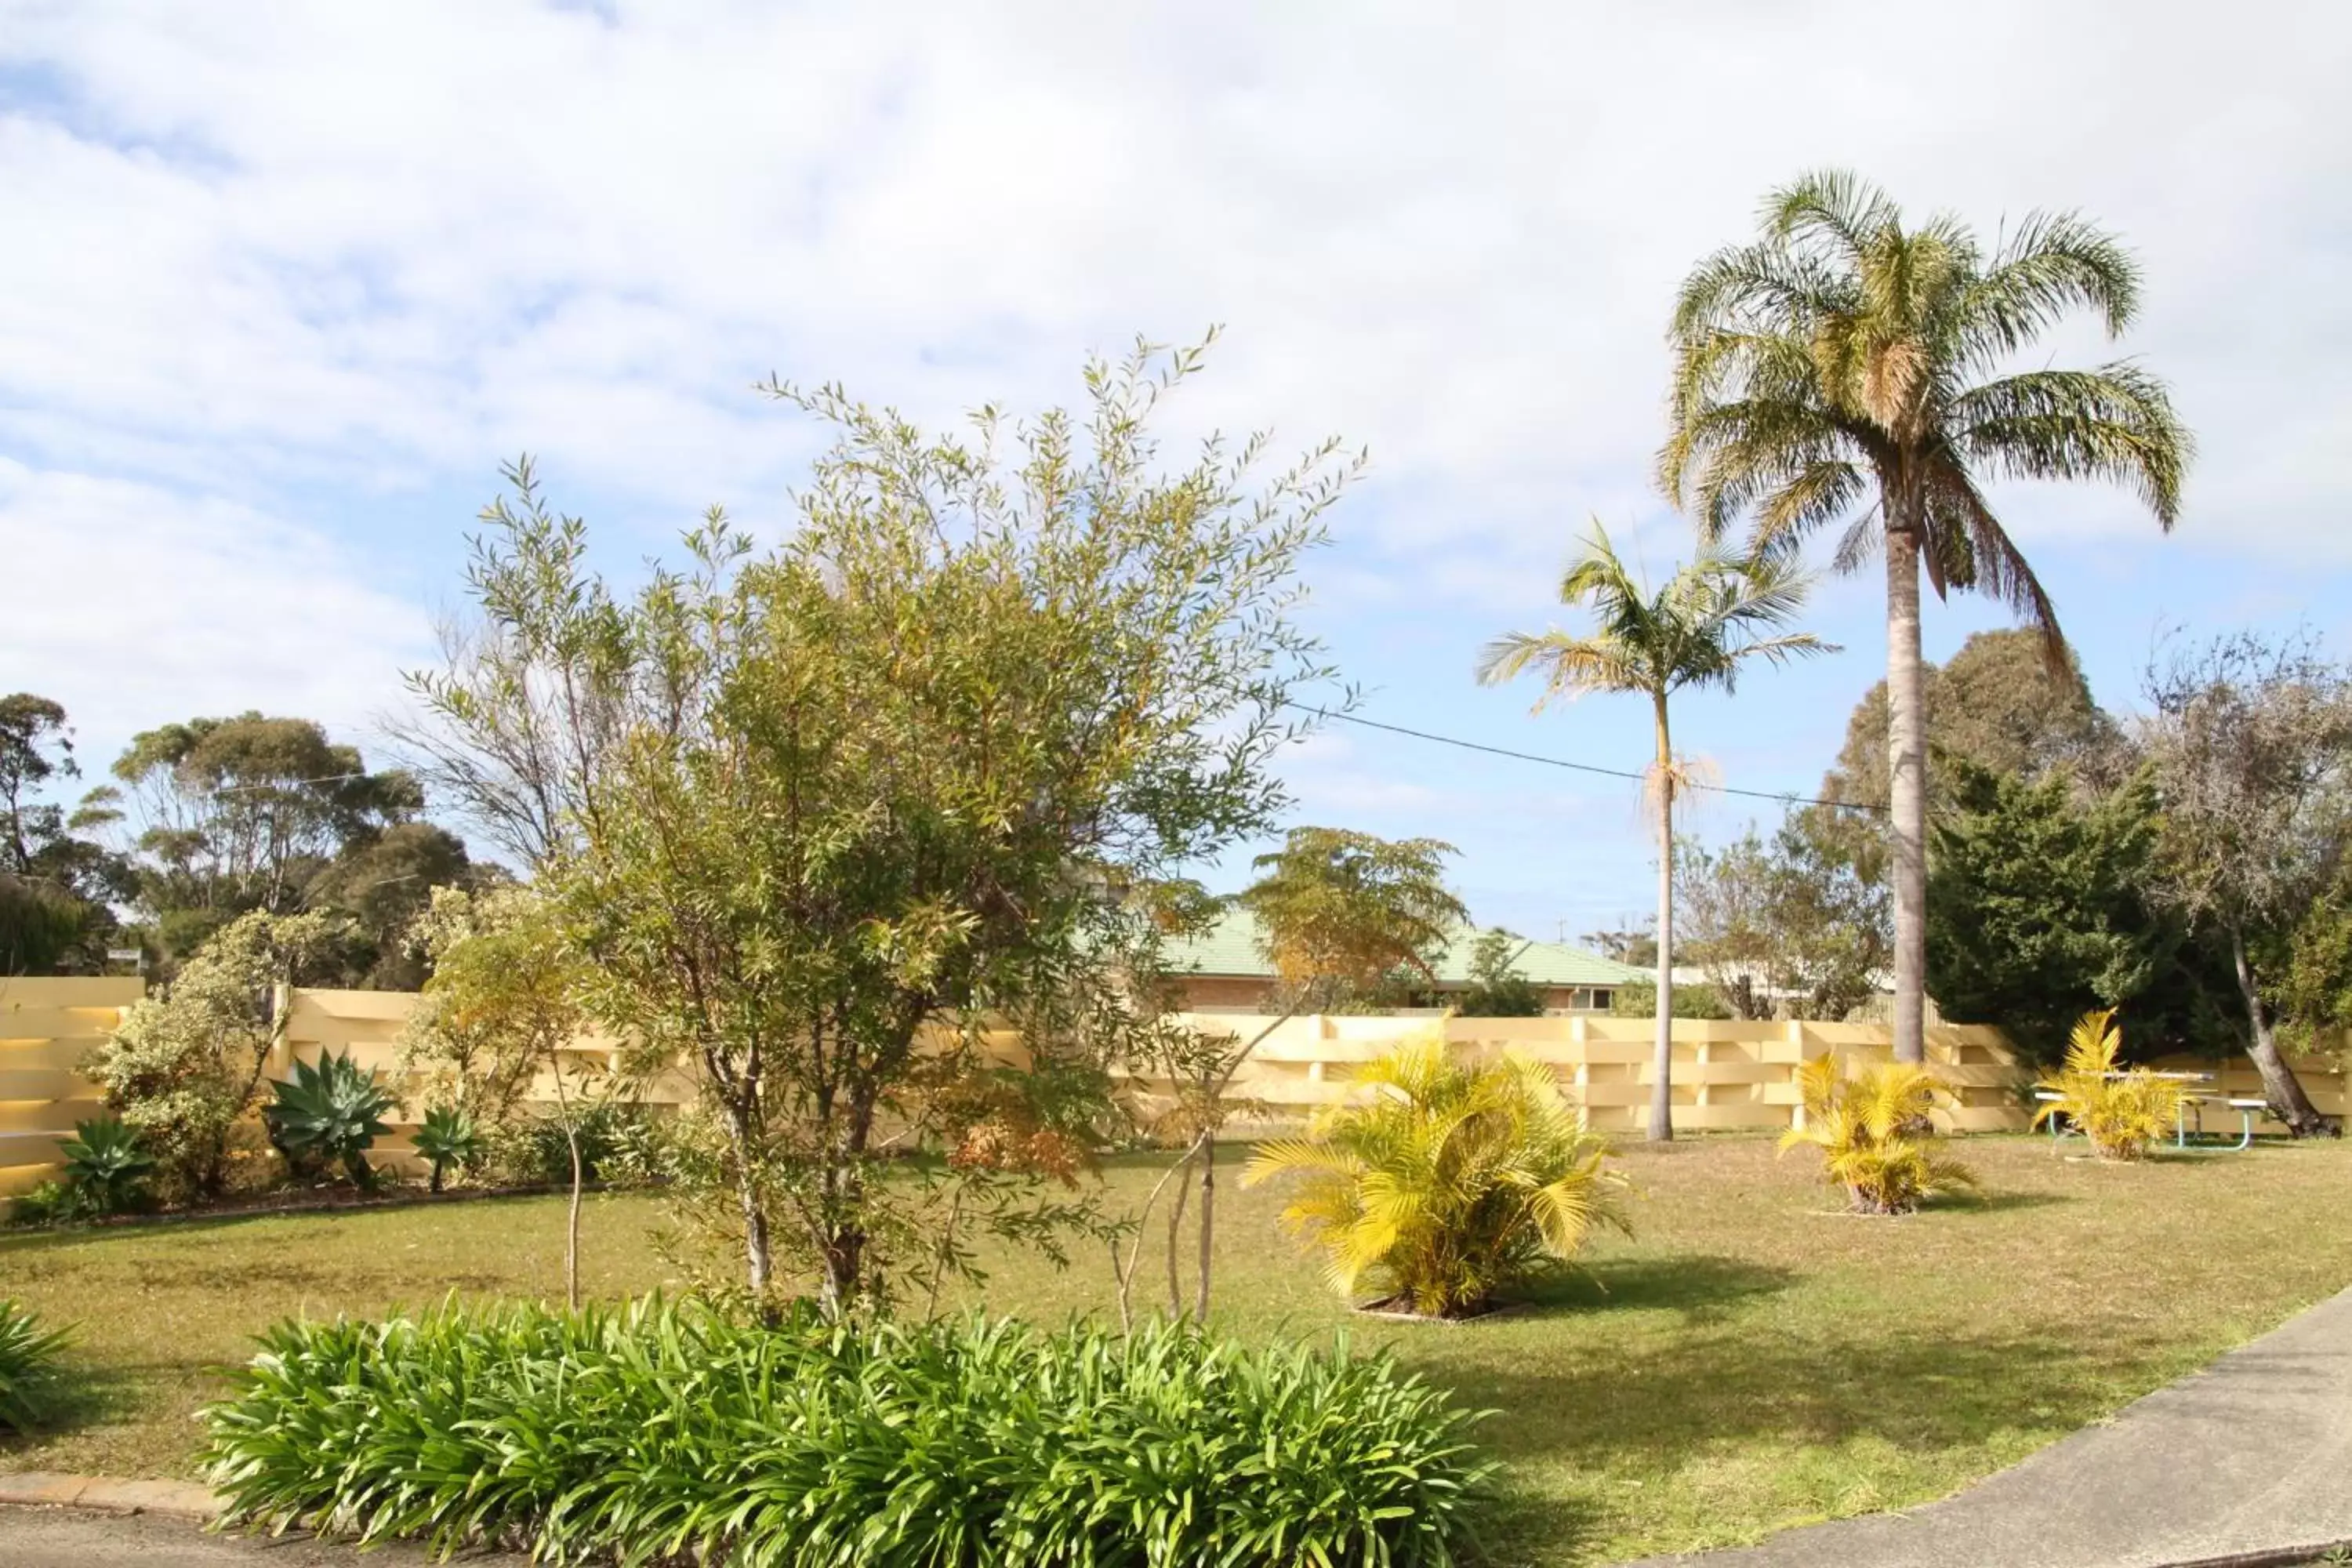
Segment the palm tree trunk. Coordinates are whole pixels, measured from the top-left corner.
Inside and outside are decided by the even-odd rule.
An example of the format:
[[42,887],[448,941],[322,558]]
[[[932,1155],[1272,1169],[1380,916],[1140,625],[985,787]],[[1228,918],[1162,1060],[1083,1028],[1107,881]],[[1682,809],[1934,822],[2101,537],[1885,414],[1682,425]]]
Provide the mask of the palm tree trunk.
[[1893,1043],[1895,1060],[1913,1064],[1925,1061],[1926,762],[1918,568],[1919,538],[1912,528],[1889,526],[1885,538],[1888,651],[1888,740],[1894,919],[1893,987]]
[[2270,1016],[2261,996],[2247,954],[2242,934],[2233,928],[2230,935],[2235,972],[2248,1012],[2250,1028],[2247,1050],[2261,1077],[2272,1113],[2298,1138],[2315,1136],[2330,1130],[2326,1117],[2316,1109],[2279,1051]]
[[1646,1135],[1651,1142],[1672,1139],[1673,900],[1674,838],[1673,828],[1674,776],[1666,697],[1663,691],[1654,695],[1657,751],[1657,797],[1659,847],[1659,884],[1656,925],[1656,1008],[1653,1090]]

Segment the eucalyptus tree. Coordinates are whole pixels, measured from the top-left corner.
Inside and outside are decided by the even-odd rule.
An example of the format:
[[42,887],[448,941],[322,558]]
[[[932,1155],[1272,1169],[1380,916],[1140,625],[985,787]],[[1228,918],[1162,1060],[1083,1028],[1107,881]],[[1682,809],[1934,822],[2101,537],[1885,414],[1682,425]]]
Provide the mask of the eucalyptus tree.
[[1691,782],[1690,763],[1674,753],[1669,701],[1675,691],[1689,687],[1731,689],[1742,667],[1754,658],[1774,663],[1835,649],[1809,632],[1785,630],[1800,610],[1810,583],[1786,553],[1735,556],[1706,546],[1660,587],[1652,591],[1626,566],[1598,521],[1559,588],[1562,604],[1589,609],[1594,628],[1582,637],[1560,631],[1507,634],[1486,646],[1476,667],[1481,683],[1506,682],[1533,668],[1546,680],[1538,709],[1551,699],[1596,692],[1640,693],[1651,699],[1656,755],[1647,775],[1659,838],[1655,1067],[1647,1134],[1653,1140],[1670,1139],[1675,799]]
[[2112,339],[2132,321],[2139,300],[2138,268],[2116,238],[2074,214],[2031,213],[1989,251],[1958,217],[1937,213],[1913,228],[1888,195],[1847,173],[1811,173],[1766,199],[1759,238],[1710,255],[1683,284],[1669,334],[1675,355],[1668,438],[1657,459],[1661,485],[1712,540],[1747,518],[1756,550],[1783,551],[1827,526],[1841,527],[1835,566],[1853,572],[1883,553],[1887,596],[1889,786],[1894,849],[1895,1050],[1906,1061],[1924,1058],[1926,748],[1919,616],[1921,571],[1940,597],[1958,587],[2000,599],[2039,632],[2053,668],[2064,668],[2065,647],[2050,597],[1985,494],[1985,482],[2004,479],[2109,480],[2133,489],[2168,531],[2175,523],[2191,442],[2158,378],[2127,361],[2088,369],[2003,369],[2069,311],[2088,310]]
[[2308,1003],[2294,984],[2295,935],[2343,873],[2352,838],[2352,668],[2326,657],[2310,634],[2243,632],[2153,661],[2146,676],[2147,711],[2137,731],[2158,796],[2157,896],[2224,946],[2240,993],[2245,1045],[2274,1115],[2300,1138],[2331,1128],[2281,1054],[2279,1027],[2309,1023],[2294,1014],[2280,1017],[2280,1004]]

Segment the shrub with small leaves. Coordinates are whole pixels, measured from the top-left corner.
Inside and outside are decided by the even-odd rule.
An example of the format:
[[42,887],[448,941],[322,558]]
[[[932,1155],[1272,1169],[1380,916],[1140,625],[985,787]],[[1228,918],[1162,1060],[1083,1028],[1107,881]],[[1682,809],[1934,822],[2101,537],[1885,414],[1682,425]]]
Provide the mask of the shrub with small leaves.
[[35,1315],[13,1300],[0,1300],[0,1430],[29,1431],[42,1418],[48,1387],[55,1381],[57,1353],[68,1337],[64,1330],[43,1330]]
[[997,1568],[1384,1565],[1438,1568],[1462,1562],[1474,1493],[1488,1470],[1465,1443],[1471,1417],[1387,1360],[1301,1348],[1247,1348],[1162,1321],[1129,1337],[1087,1326],[1053,1333],[978,1316],[919,1328],[791,1313],[774,1327],[737,1322],[698,1307],[645,1301],[620,1310],[457,1307],[382,1321],[287,1322],[270,1331],[225,1401],[207,1409],[206,1471],[234,1523],[310,1522],[370,1543],[414,1538],[444,1553],[488,1540],[528,1543],[539,1561],[706,1562],[746,1565],[992,1564]]
[[6,1208],[7,1224],[22,1226],[46,1226],[67,1223],[78,1217],[78,1205],[75,1193],[63,1183],[52,1180],[42,1182],[8,1201]]

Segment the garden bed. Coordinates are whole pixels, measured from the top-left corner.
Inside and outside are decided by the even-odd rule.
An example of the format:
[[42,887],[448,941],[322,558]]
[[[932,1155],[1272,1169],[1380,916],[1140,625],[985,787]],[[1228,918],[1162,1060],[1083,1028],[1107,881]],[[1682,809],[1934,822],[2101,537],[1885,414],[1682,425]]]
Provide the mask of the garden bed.
[[[1215,1292],[1220,1322],[1246,1337],[1348,1335],[1451,1387],[1463,1406],[1499,1412],[1475,1436],[1504,1465],[1488,1535],[1497,1562],[1549,1568],[1738,1542],[1803,1521],[1916,1503],[1938,1496],[2106,1415],[2352,1282],[2352,1227],[2341,1219],[2352,1145],[2260,1146],[2244,1156],[2106,1166],[2053,1159],[2047,1139],[2007,1136],[1957,1144],[1987,1189],[1895,1225],[1820,1226],[1808,1216],[1826,1204],[1809,1161],[1778,1159],[1767,1140],[1705,1140],[1622,1151],[1641,1196],[1632,1206],[1636,1240],[1604,1239],[1577,1273],[1534,1291],[1525,1308],[1451,1334],[1364,1317],[1330,1297],[1276,1222],[1278,1187],[1220,1188]],[[20,1296],[52,1322],[79,1324],[70,1355],[85,1384],[68,1426],[0,1449],[0,1468],[184,1477],[200,1435],[190,1415],[223,1387],[210,1369],[247,1357],[253,1334],[278,1320],[466,1298],[561,1299],[564,1202],[550,1198],[196,1219],[170,1226],[0,1235],[0,1293]],[[614,1192],[591,1200],[583,1232],[583,1286],[593,1299],[662,1287],[659,1199]],[[1108,1268],[1082,1263],[1066,1274],[1023,1257],[997,1260],[987,1304],[1049,1326],[1110,1302]],[[1160,1167],[1140,1160],[1112,1170],[1114,1186],[1138,1202]]]

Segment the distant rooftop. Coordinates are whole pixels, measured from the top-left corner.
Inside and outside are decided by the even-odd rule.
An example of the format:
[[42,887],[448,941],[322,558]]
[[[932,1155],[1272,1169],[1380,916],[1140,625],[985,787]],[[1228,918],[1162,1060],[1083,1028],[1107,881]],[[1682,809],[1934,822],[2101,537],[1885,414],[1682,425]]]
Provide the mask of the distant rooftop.
[[[1171,943],[1166,956],[1171,971],[1213,976],[1273,978],[1276,972],[1260,946],[1258,921],[1247,910],[1228,909],[1208,931],[1192,941]],[[1539,986],[1612,986],[1643,982],[1650,973],[1581,949],[1559,943],[1515,938],[1514,973]],[[1471,960],[1482,929],[1465,924],[1433,965],[1439,985],[1467,985],[1471,980]]]

